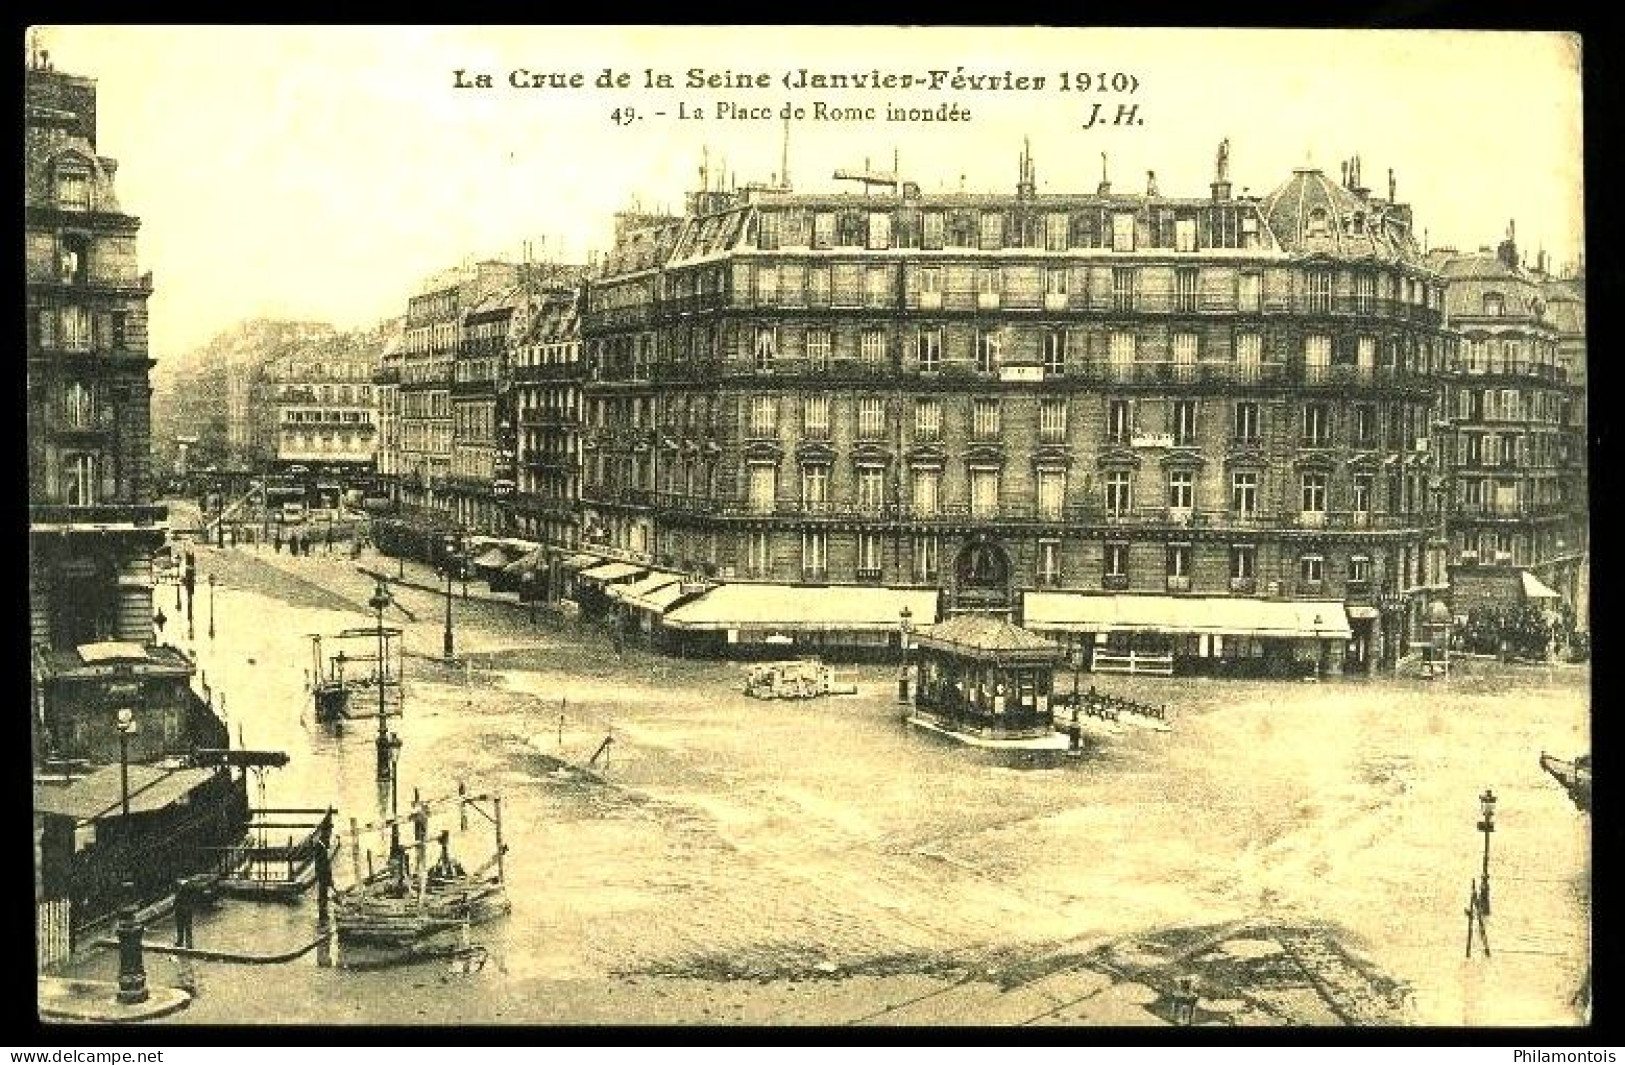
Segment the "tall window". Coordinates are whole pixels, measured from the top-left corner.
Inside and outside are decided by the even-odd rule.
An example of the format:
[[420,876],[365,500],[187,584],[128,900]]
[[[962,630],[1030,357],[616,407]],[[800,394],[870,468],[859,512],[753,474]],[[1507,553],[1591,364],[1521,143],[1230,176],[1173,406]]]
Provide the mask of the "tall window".
[[882,571],[882,551],[883,543],[881,534],[877,532],[864,532],[859,534],[858,543],[858,576],[863,579],[873,580],[880,578]]
[[1109,443],[1126,444],[1131,441],[1134,428],[1134,423],[1132,401],[1125,399],[1113,399],[1108,402],[1107,435]]
[[1002,279],[1000,267],[980,267],[977,272],[977,277],[979,304],[983,306],[997,306],[999,297],[1002,291]]
[[1128,574],[1128,544],[1121,542],[1108,542],[1104,545],[1103,562],[1103,576],[1110,578],[1126,578]]
[[750,435],[758,437],[775,435],[777,430],[778,399],[774,396],[753,396],[751,400],[749,424]]
[[770,513],[775,509],[777,490],[777,466],[771,463],[757,462],[749,465],[749,502],[752,510],[762,513]]
[[942,268],[934,266],[929,266],[920,268],[920,303],[923,308],[936,308],[941,306],[942,294]]
[[1354,474],[1352,481],[1352,508],[1354,512],[1363,514],[1370,512],[1373,486],[1373,476],[1369,474]]
[[1237,517],[1250,518],[1256,516],[1258,509],[1259,474],[1253,471],[1237,471],[1232,474],[1232,509]]
[[916,337],[916,347],[920,371],[925,372],[935,372],[941,368],[943,335],[941,327],[920,327]]
[[824,531],[808,530],[802,534],[802,567],[804,579],[821,580],[827,573],[827,539]]
[[1067,353],[1067,337],[1065,332],[1059,329],[1046,331],[1043,335],[1043,346],[1042,351],[1044,371],[1046,375],[1060,375],[1065,372]]
[[980,215],[979,226],[980,247],[985,250],[995,250],[1003,247],[1003,215],[995,211],[985,211]]
[[756,371],[760,373],[771,373],[777,352],[777,332],[773,327],[760,327],[756,328],[754,350]]
[[62,463],[63,476],[62,497],[64,504],[72,506],[88,506],[98,502],[97,467],[96,457],[91,454],[69,454],[63,456]]
[[885,435],[885,404],[883,396],[863,396],[858,398],[858,436],[862,439],[879,439]]
[[1375,306],[1376,283],[1374,275],[1364,272],[1355,274],[1355,308],[1358,313],[1369,313],[1373,311]]
[[888,269],[883,266],[869,266],[865,272],[865,292],[866,306],[873,307],[883,307],[888,303],[889,288]]
[[1174,511],[1189,511],[1193,508],[1194,488],[1194,476],[1191,470],[1175,470],[1168,473],[1168,507]]
[[1324,515],[1326,510],[1327,490],[1327,475],[1320,472],[1306,472],[1301,475],[1301,512],[1310,515]]
[[1176,370],[1182,371],[1181,379],[1190,380],[1189,373],[1197,362],[1199,351],[1199,337],[1196,333],[1183,332],[1172,335],[1172,349]]
[[[1193,268],[1179,268],[1174,271],[1175,282],[1174,299],[1174,308],[1175,312],[1190,313],[1197,311],[1198,295],[1198,270]],[[1179,250],[1194,250],[1194,235],[1192,239],[1193,248]]]
[[776,267],[769,265],[758,266],[756,277],[757,301],[765,305],[774,305],[778,303],[779,297],[779,275]]
[[1132,506],[1131,473],[1123,470],[1113,470],[1105,474],[1105,501],[1107,513],[1118,516],[1129,514]]
[[858,505],[865,509],[872,510],[880,508],[884,502],[884,468],[877,466],[863,466],[858,468]]
[[922,246],[929,250],[938,250],[944,246],[945,236],[945,219],[942,211],[928,211],[923,214],[922,223]]
[[747,558],[746,563],[748,575],[755,577],[769,576],[771,568],[770,536],[767,532],[753,531],[747,535]]
[[816,264],[808,267],[807,276],[808,303],[815,306],[828,306],[831,300],[831,274],[829,266],[824,264]]
[[1166,577],[1175,580],[1188,580],[1191,574],[1191,544],[1168,544],[1166,550]]
[[979,440],[992,440],[1000,437],[1001,425],[999,402],[995,399],[975,399],[972,404],[973,424],[973,437]]
[[1355,445],[1359,447],[1369,447],[1374,445],[1376,436],[1376,410],[1371,404],[1358,404],[1353,407],[1353,435]]
[[885,367],[886,359],[886,335],[884,329],[865,329],[860,336],[860,358],[864,367],[872,371],[877,371]]
[[938,538],[932,534],[921,534],[913,537],[913,573],[915,583],[925,584],[935,582],[938,578]]
[[1051,587],[1060,585],[1059,542],[1051,539],[1038,541],[1038,551],[1035,577],[1037,585]]
[[1127,252],[1135,250],[1135,216],[1133,212],[1123,211],[1112,214],[1112,249],[1116,252]]
[[803,401],[803,421],[804,435],[815,439],[828,437],[830,427],[830,398],[827,393],[806,395]]
[[1236,402],[1234,409],[1234,439],[1237,443],[1254,444],[1258,443],[1261,437],[1261,409],[1258,401],[1247,400]]
[[1304,337],[1304,350],[1305,364],[1313,371],[1320,371],[1329,366],[1332,346],[1330,336],[1322,334],[1314,334]]
[[1237,299],[1239,312],[1258,313],[1262,307],[1262,274],[1255,272],[1244,272],[1238,275]]
[[1045,520],[1056,521],[1060,520],[1063,512],[1065,492],[1065,474],[1063,470],[1055,469],[1039,469],[1037,473],[1037,492],[1039,517]]
[[1305,276],[1307,310],[1312,313],[1328,313],[1331,309],[1332,276],[1329,270],[1308,270]]
[[1235,338],[1236,361],[1241,368],[1243,379],[1256,379],[1261,362],[1262,338],[1260,334],[1253,332],[1238,333]]
[[93,387],[85,382],[73,381],[66,385],[63,392],[63,413],[65,425],[70,428],[89,428],[93,426],[96,416]]
[[970,470],[972,516],[981,518],[997,516],[999,503],[999,471],[994,468],[975,467]]
[[1232,580],[1250,580],[1256,578],[1256,545],[1232,545],[1230,552],[1230,576]]
[[1112,270],[1113,284],[1113,309],[1119,311],[1130,311],[1135,308],[1136,284],[1137,278],[1135,269],[1131,267],[1117,267]]
[[63,349],[71,351],[88,351],[92,341],[92,325],[90,313],[83,307],[74,304],[60,309],[60,342]]
[[90,182],[88,173],[81,170],[69,169],[60,169],[56,175],[56,204],[60,209],[81,211],[90,209]]
[[940,401],[934,397],[916,399],[915,407],[914,434],[917,440],[932,441],[939,439],[941,430],[941,408]]
[[1175,250],[1179,252],[1196,252],[1197,236],[1196,222],[1194,218],[1182,217],[1175,220]]
[[1171,431],[1175,446],[1194,446],[1197,442],[1197,402],[1193,400],[1175,400],[1171,406]]
[[1348,581],[1352,584],[1363,584],[1369,581],[1370,573],[1370,560],[1368,556],[1360,555],[1354,555],[1349,558],[1348,569]]
[[1068,248],[1069,236],[1069,216],[1064,213],[1051,212],[1045,216],[1045,246],[1048,251],[1063,251]]
[[1331,410],[1328,404],[1320,403],[1308,403],[1302,409],[1302,423],[1301,446],[1308,447],[1326,447],[1331,445],[1332,434],[1331,427]]
[[1045,286],[1046,306],[1054,308],[1065,308],[1069,291],[1068,280],[1068,270],[1064,267],[1048,267],[1045,272]]
[[915,468],[912,472],[912,506],[916,515],[934,515],[939,510],[941,471],[935,468]]
[[1483,304],[1483,312],[1485,316],[1494,317],[1502,317],[1504,313],[1504,297],[1499,293],[1492,292],[1484,295],[1482,300]]
[[867,235],[868,239],[867,247],[871,249],[882,250],[891,247],[891,216],[884,212],[870,212],[868,218]]
[[1303,584],[1313,587],[1320,585],[1324,579],[1324,557],[1319,555],[1305,555],[1300,558],[1300,579]]
[[802,504],[811,509],[822,508],[828,501],[828,467],[821,464],[812,464],[802,467]]
[[1063,398],[1045,398],[1040,401],[1039,416],[1040,440],[1044,443],[1057,444],[1065,442],[1067,427],[1067,401]]

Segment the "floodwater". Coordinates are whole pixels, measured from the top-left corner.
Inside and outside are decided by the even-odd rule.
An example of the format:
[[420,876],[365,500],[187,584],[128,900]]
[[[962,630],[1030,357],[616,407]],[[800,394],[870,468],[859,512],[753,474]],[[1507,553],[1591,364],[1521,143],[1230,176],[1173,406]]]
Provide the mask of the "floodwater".
[[[318,967],[313,956],[281,968],[197,965],[198,999],[175,1022],[375,1021],[688,1022],[840,1020],[866,1011],[830,974],[920,973],[1028,952],[1088,947],[1157,929],[1246,919],[1330,925],[1355,953],[1411,989],[1414,1020],[1426,1024],[1570,1024],[1581,1018],[1571,999],[1587,968],[1589,924],[1589,824],[1537,764],[1543,749],[1566,758],[1589,748],[1587,671],[1577,668],[1477,664],[1449,679],[1276,682],[1094,677],[1107,690],[1170,705],[1173,732],[1127,730],[1074,761],[962,749],[902,724],[892,668],[849,668],[860,694],[801,702],[757,702],[740,694],[740,666],[616,651],[600,634],[545,614],[535,623],[512,606],[453,600],[460,669],[439,664],[445,597],[400,587],[408,652],[399,805],[456,791],[500,791],[512,917],[475,931],[490,960],[474,974],[429,962],[381,973]],[[309,634],[371,623],[370,583],[346,556],[300,558],[199,550],[199,570],[218,574],[215,640],[208,640],[201,581],[194,642],[211,686],[224,697],[235,743],[288,751],[291,764],[264,776],[269,806],[338,807],[343,849],[336,869],[341,885],[352,876],[348,823],[380,816],[371,721],[337,736],[313,722],[304,686]],[[199,924],[198,945],[269,953],[312,938],[314,900],[294,906],[230,902]],[[1465,901],[1482,859],[1478,796],[1488,786],[1499,798],[1491,853],[1493,959],[1464,959]],[[792,991],[782,1006],[713,1008],[670,982],[747,979]],[[470,869],[491,854],[491,830],[476,816],[465,833],[453,814],[433,826],[455,830],[454,849]],[[598,780],[559,767],[584,764],[609,736]],[[374,832],[358,842],[379,861],[387,842]],[[153,958],[148,970],[163,981],[174,963]],[[368,555],[361,562],[395,572],[395,562]]]

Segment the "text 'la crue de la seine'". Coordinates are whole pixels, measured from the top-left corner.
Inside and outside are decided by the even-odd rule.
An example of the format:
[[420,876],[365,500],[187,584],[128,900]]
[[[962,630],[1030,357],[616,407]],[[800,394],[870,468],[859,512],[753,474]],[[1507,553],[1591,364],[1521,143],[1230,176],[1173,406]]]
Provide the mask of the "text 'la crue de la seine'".
[[[500,89],[631,92],[636,90],[734,92],[746,95],[672,101],[665,109],[641,112],[618,101],[609,118],[625,126],[649,116],[660,118],[734,120],[807,119],[818,121],[970,121],[972,109],[956,97],[963,95],[1048,92],[1131,95],[1139,91],[1140,79],[1136,74],[1119,71],[1064,71],[1045,73],[976,70],[957,65],[951,68],[912,70],[825,71],[801,67],[774,72],[693,67],[677,72],[653,69],[547,70],[517,67],[501,73],[460,68],[452,70],[453,89],[495,90]],[[850,96],[838,103],[799,96],[776,106],[750,94],[766,90],[792,93],[878,91],[910,95],[886,100],[878,107],[850,103]],[[1097,103],[1079,115],[1084,129],[1099,125],[1143,125],[1139,104],[1123,103],[1115,108]]]

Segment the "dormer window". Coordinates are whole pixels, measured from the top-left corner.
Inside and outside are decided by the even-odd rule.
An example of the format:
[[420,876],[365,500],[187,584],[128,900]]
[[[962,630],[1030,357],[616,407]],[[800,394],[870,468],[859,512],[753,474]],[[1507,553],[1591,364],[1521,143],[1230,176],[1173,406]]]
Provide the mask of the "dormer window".
[[1484,294],[1483,301],[1483,308],[1485,316],[1492,317],[1503,317],[1505,312],[1505,304],[1504,297],[1499,293],[1492,292]]
[[90,176],[85,170],[74,168],[61,168],[56,173],[56,204],[60,209],[67,210],[85,211],[90,209]]
[[1348,227],[1350,234],[1359,235],[1365,233],[1365,214],[1361,211],[1356,211],[1351,214]]
[[1328,235],[1328,216],[1325,209],[1317,207],[1311,210],[1308,215],[1306,230],[1306,237],[1323,237]]

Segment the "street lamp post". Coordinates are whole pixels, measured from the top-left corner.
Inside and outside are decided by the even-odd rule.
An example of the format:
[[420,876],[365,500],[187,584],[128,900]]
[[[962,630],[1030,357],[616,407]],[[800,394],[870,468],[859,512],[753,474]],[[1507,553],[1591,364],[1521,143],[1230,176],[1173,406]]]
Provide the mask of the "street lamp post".
[[121,809],[123,820],[121,827],[126,834],[129,830],[128,820],[130,816],[128,767],[129,763],[129,738],[138,731],[133,710],[126,708],[117,711],[116,725],[119,736],[120,750]]
[[445,565],[446,588],[445,593],[445,614],[443,640],[443,658],[449,662],[454,658],[454,638],[452,616],[452,583],[453,579],[452,558],[448,555]]
[[900,631],[900,651],[902,663],[900,669],[898,685],[898,703],[903,704],[909,703],[909,638],[912,614],[910,609],[906,604],[901,608],[899,617]]
[[1482,915],[1488,916],[1491,911],[1490,881],[1489,876],[1490,838],[1495,829],[1494,820],[1497,799],[1492,790],[1487,788],[1479,798],[1482,816],[1476,827],[1484,836],[1480,889],[1480,899],[1479,910]]
[[385,656],[384,647],[383,611],[393,601],[380,579],[368,604],[375,612],[377,623],[378,669],[378,732],[376,740],[376,778],[380,781],[392,781],[394,774],[394,748],[398,745],[391,737],[386,726],[384,683]]
[[209,595],[208,637],[212,640],[215,636],[215,625],[214,602],[216,579],[214,574],[210,573],[207,578]]
[[[117,1002],[126,1005],[140,1003],[149,998],[142,956],[143,926],[138,922],[134,883],[124,880],[116,932],[119,945],[119,968]],[[138,729],[133,710],[126,708],[117,711],[116,724],[120,743],[121,827],[124,854],[129,854],[130,837],[129,739]]]

